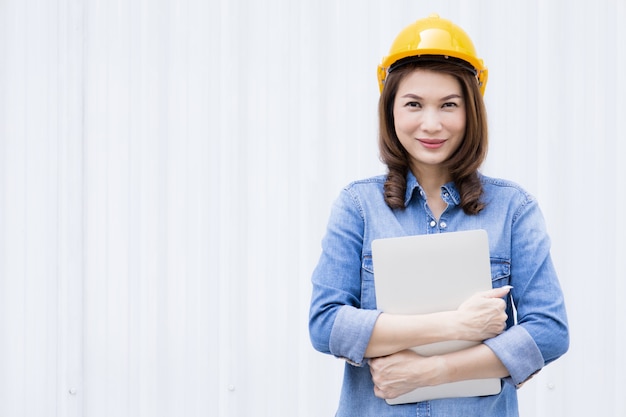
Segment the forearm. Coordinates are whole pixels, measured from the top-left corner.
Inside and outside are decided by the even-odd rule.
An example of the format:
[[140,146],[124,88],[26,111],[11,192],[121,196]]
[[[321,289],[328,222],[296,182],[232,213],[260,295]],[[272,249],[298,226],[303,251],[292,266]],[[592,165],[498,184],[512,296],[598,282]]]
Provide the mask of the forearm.
[[441,312],[422,315],[404,315],[380,314],[374,326],[370,340],[365,353],[365,357],[370,358],[385,356],[417,346],[448,340],[458,339],[458,335],[454,331],[452,323],[454,323],[454,312]]
[[437,362],[439,369],[437,380],[434,385],[445,383],[474,379],[497,378],[506,378],[510,373],[490,348],[484,344],[480,344],[470,348],[431,358]]
[[474,379],[501,378],[508,376],[508,371],[489,347],[482,343],[473,347],[452,353],[427,357],[421,356],[410,350],[405,350],[391,355],[371,359],[369,365],[375,387],[375,395],[381,398],[393,398],[418,388]]
[[443,341],[456,340],[482,341],[500,334],[504,330],[507,317],[504,311],[505,303],[501,298],[509,292],[510,287],[503,287],[475,294],[462,304],[457,310],[419,315],[402,315],[380,314],[374,325],[370,339],[365,352],[365,357],[373,358],[392,354],[410,348]]

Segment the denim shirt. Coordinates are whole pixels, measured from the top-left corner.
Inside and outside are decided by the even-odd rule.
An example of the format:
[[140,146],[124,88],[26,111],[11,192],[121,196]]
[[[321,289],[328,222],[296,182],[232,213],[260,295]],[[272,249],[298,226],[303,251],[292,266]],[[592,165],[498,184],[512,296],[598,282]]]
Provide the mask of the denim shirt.
[[[343,189],[332,208],[326,234],[322,241],[322,254],[312,276],[313,289],[310,310],[309,328],[311,340],[315,349],[346,360],[341,396],[337,416],[425,416],[440,417],[469,416],[494,417],[519,416],[516,388],[546,365],[566,352],[569,345],[568,328],[563,296],[550,255],[550,242],[541,212],[535,199],[520,187],[510,181],[480,176],[484,191],[482,201],[487,205],[476,215],[466,215],[459,205],[461,199],[453,182],[441,187],[441,196],[448,205],[438,220],[432,214],[426,202],[425,194],[414,176],[409,172],[404,210],[390,209],[384,201],[383,190],[385,175],[354,182]],[[474,229],[486,229],[489,239],[492,287],[513,286],[507,301],[507,328],[502,334],[483,342],[497,355],[511,375],[502,380],[502,391],[498,395],[479,397],[441,399],[411,404],[389,405],[382,399],[375,397],[371,375],[364,354],[380,311],[376,307],[371,245],[374,239],[412,235],[442,233]]]

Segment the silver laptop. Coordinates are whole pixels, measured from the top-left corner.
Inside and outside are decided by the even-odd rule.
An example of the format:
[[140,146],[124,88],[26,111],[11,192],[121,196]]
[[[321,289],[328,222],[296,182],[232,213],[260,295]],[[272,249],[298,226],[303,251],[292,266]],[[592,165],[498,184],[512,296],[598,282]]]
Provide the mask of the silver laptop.
[[[468,231],[379,239],[372,241],[372,249],[377,305],[383,312],[395,314],[424,314],[441,311],[455,310],[464,301],[477,292],[492,289],[487,232],[483,230]],[[501,381],[497,378],[490,379],[469,380],[429,387],[420,388],[391,400],[386,400],[390,404],[402,404],[442,398],[483,396],[498,394],[501,389]],[[478,342],[462,341],[449,341],[420,346],[413,349],[418,353],[427,356],[455,351],[475,345]]]

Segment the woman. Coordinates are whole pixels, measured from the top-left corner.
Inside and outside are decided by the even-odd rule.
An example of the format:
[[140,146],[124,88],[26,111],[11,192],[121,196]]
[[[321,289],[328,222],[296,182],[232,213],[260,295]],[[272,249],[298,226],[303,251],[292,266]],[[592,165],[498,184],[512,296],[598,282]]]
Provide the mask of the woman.
[[[564,354],[570,345],[563,296],[550,256],[550,242],[537,201],[515,183],[485,176],[478,171],[487,153],[487,120],[482,96],[488,75],[467,34],[453,23],[434,15],[416,22],[401,32],[378,71],[381,94],[379,105],[379,146],[382,161],[387,165],[388,175],[353,182],[343,190],[333,206],[320,259],[312,277],[313,289],[309,324],[312,343],[317,350],[346,359],[343,387],[337,416],[518,416],[516,389],[547,364]],[[486,229],[489,239],[493,290],[472,296],[456,310],[425,315],[391,315],[376,309],[371,243],[375,238],[451,232],[474,229]],[[439,399],[391,406],[386,401],[420,387],[470,379],[501,378],[501,393],[489,396]],[[409,348],[429,343],[458,339],[482,342],[473,347],[445,355],[422,357]]]

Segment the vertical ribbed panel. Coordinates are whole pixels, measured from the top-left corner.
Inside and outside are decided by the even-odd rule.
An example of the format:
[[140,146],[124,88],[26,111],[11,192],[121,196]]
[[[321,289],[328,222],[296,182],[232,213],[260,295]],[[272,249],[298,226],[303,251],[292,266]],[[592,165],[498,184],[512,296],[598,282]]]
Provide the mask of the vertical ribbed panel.
[[469,33],[490,70],[486,96],[492,145],[484,172],[518,181],[538,197],[554,241],[554,257],[568,301],[572,341],[571,351],[520,389],[521,414],[539,416],[625,415],[626,285],[621,275],[626,268],[626,227],[621,205],[626,187],[625,132],[626,8],[622,1],[576,2],[355,1],[101,0],[4,1],[0,2],[0,416],[135,417],[172,416],[332,416],[338,400],[343,362],[313,351],[306,332],[311,278],[332,201],[346,182],[385,171],[377,159],[377,101],[376,66],[400,28],[434,11],[461,24]]

